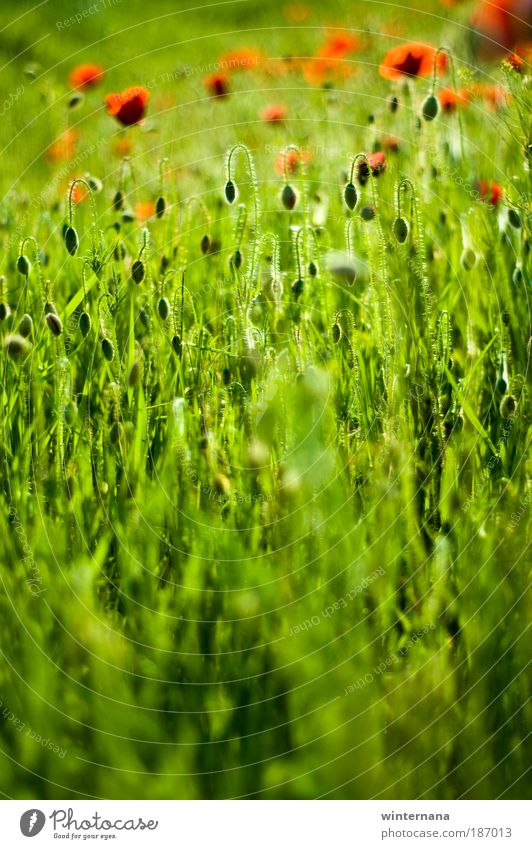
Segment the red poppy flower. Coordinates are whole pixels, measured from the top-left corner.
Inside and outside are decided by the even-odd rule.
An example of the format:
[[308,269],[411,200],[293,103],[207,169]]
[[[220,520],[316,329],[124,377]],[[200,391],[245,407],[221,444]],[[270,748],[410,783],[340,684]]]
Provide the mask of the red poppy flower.
[[323,55],[327,57],[338,56],[342,56],[346,54],[355,52],[359,48],[360,42],[358,38],[349,32],[343,31],[334,31],[327,34],[325,44],[318,55]]
[[79,134],[74,129],[69,128],[50,145],[46,152],[46,159],[50,162],[55,163],[61,161],[69,160],[73,159],[75,155],[77,142],[79,138]]
[[72,88],[77,89],[89,88],[97,85],[104,79],[104,68],[97,64],[82,64],[73,69],[69,76],[69,83]]
[[476,186],[481,200],[485,201],[494,207],[498,205],[502,197],[503,193],[502,187],[495,183],[490,183],[485,180],[478,180]]
[[[432,75],[436,53],[436,48],[430,45],[419,43],[409,43],[398,45],[390,50],[383,59],[379,68],[380,75],[387,79],[395,80],[404,77],[423,77]],[[447,56],[443,52],[438,54],[437,67],[437,73],[441,74],[447,67]]]
[[382,147],[386,150],[393,152],[398,152],[400,148],[399,140],[394,136],[389,135],[382,137],[381,142]]
[[506,61],[513,71],[517,73],[521,74],[524,64],[524,60],[515,52],[510,54],[506,57]]
[[516,43],[521,39],[529,38],[532,13],[532,5],[531,0],[480,0],[474,11],[471,22],[473,27],[481,37],[480,48],[482,52],[492,54],[514,49]]
[[127,126],[133,125],[139,123],[144,115],[150,95],[149,91],[145,88],[141,86],[134,86],[126,89],[120,93],[111,93],[106,96],[105,101],[108,114],[114,116],[122,125]]
[[300,151],[292,149],[286,151],[280,151],[276,159],[275,166],[276,172],[281,175],[288,174],[296,174],[298,171],[301,163],[308,163],[311,159],[311,155],[309,151],[304,149]]
[[359,183],[363,186],[367,183],[370,175],[370,168],[372,176],[377,177],[386,170],[386,154],[382,151],[378,151],[367,155],[367,163],[365,160],[361,160],[358,164],[357,169],[357,175]]
[[203,79],[203,83],[209,94],[213,97],[224,97],[228,95],[229,91],[229,78],[227,74],[216,72]]
[[135,206],[135,215],[137,219],[142,222],[154,217],[156,213],[156,209],[155,204],[151,201],[138,201]]
[[86,200],[89,194],[89,191],[83,183],[76,183],[72,190],[72,200],[76,205],[81,203]]
[[439,102],[443,112],[447,112],[448,113],[456,111],[458,106],[466,106],[467,100],[463,93],[457,92],[450,88],[444,88],[439,91],[438,96]]
[[281,104],[269,104],[260,111],[259,116],[263,121],[271,123],[281,123],[287,116],[288,112],[287,107]]
[[466,99],[478,99],[482,100],[493,109],[497,109],[506,104],[508,98],[508,94],[503,87],[497,84],[475,83],[471,83],[467,88],[462,91],[462,96]]
[[247,70],[251,68],[256,67],[264,61],[265,57],[261,50],[253,48],[241,48],[236,50],[227,52],[222,55],[219,60],[219,64],[222,69],[226,69],[230,71]]

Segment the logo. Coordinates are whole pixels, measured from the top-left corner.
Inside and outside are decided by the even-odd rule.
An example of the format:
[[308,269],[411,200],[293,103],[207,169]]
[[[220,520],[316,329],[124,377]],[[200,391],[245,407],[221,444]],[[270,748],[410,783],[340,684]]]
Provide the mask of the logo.
[[31,809],[22,814],[20,821],[20,828],[23,835],[27,837],[32,837],[40,833],[44,826],[46,821],[45,813],[37,809]]

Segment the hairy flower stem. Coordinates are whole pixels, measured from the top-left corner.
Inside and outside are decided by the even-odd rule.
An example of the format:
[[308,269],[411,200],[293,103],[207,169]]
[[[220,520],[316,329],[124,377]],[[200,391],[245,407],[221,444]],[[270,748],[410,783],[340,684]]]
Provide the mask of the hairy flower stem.
[[252,287],[255,281],[255,276],[257,272],[258,258],[258,248],[261,236],[260,229],[261,223],[260,204],[257,178],[253,158],[249,149],[246,145],[239,143],[231,148],[228,154],[226,162],[226,177],[227,181],[231,181],[231,169],[233,158],[242,153],[245,158],[249,174],[252,187],[254,203],[254,223],[253,246],[251,255],[250,270],[250,279]]

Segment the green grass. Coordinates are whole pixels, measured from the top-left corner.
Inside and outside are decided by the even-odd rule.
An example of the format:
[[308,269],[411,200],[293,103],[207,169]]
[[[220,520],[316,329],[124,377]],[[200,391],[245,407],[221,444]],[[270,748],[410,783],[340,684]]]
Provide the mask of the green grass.
[[[72,13],[67,3],[47,4],[13,23],[5,9],[1,43],[5,91],[23,90],[4,113],[0,211],[2,296],[10,314],[2,323],[1,392],[1,792],[14,798],[471,798],[524,798],[530,759],[527,698],[529,557],[530,175],[524,152],[531,139],[529,79],[476,62],[465,9],[412,4],[406,37],[452,48],[461,81],[499,82],[513,97],[495,112],[478,100],[462,111],[464,156],[456,114],[416,123],[431,83],[390,84],[376,70],[405,14],[386,5],[361,3],[314,11],[298,31],[275,3],[231,4],[177,16],[171,3],[157,2],[158,20],[143,24],[144,4],[124,2],[61,32],[55,24]],[[352,75],[331,89],[313,88],[297,72],[271,77],[262,68],[233,75],[231,96],[215,102],[205,97],[201,68],[237,46],[261,46],[268,56],[312,56],[323,40],[322,26],[339,25],[367,32]],[[383,174],[358,189],[360,203],[350,214],[341,200],[351,159],[391,134],[400,141]],[[104,93],[149,82],[152,96],[145,125],[121,131],[101,106]],[[103,190],[73,209],[80,249],[70,257],[63,242],[68,184],[87,173],[102,180]],[[280,204],[284,178],[273,169],[278,153],[292,143],[311,153],[305,169],[289,179],[299,198],[292,213]],[[69,110],[68,71],[80,61],[100,61],[107,70],[106,82]],[[164,217],[126,223],[111,204],[122,175],[127,207],[165,196]],[[231,175],[240,192],[233,206],[224,202],[226,154],[234,144],[246,144],[253,158],[256,186],[237,152]],[[29,352],[11,357],[5,345],[26,312],[34,319]],[[80,133],[76,148],[65,160],[51,165],[44,152],[69,127]],[[410,233],[402,245],[394,238],[396,188],[403,178],[412,182],[401,198]],[[476,179],[499,183],[505,191],[497,209],[475,196]],[[267,126],[257,114],[270,101],[288,106],[284,123]],[[350,250],[357,275],[351,286],[331,252]],[[23,247],[32,264],[27,278],[16,269],[23,237],[34,237]],[[144,242],[145,277],[137,286],[130,273]],[[131,137],[130,163],[125,168],[114,144]],[[63,327],[56,337],[44,318],[54,304]],[[83,309],[91,316],[91,330],[84,339],[78,324]],[[359,213],[366,204],[376,205],[376,218],[365,223]],[[386,104],[392,90],[401,100],[396,114]],[[469,245],[476,255],[470,271],[462,253]],[[160,318],[160,298],[169,299],[169,317]],[[41,65],[30,79],[24,70],[30,61]],[[520,227],[509,222],[508,209],[518,210]],[[212,250],[204,255],[200,243],[208,233]]]

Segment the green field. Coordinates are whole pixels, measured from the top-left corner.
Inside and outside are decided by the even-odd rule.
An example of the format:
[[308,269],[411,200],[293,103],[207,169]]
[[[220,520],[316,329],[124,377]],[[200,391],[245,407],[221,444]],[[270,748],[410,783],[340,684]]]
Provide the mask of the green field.
[[[529,688],[530,364],[532,94],[527,62],[516,68],[483,46],[468,26],[473,4],[346,2],[296,4],[243,0],[181,10],[167,1],[4,4],[0,13],[2,72],[0,202],[1,459],[0,516],[0,792],[7,798],[509,799],[526,797],[531,757]],[[447,48],[447,64],[433,89],[467,92],[456,108],[431,116],[432,76],[387,79],[378,70],[388,50],[410,40]],[[107,93],[143,86],[151,95],[142,122],[122,127],[102,104]],[[104,80],[78,94],[68,83],[73,68],[87,62],[103,66]],[[227,95],[211,98],[204,77],[227,71]],[[237,49],[253,51],[242,68],[222,56]],[[274,104],[281,120],[265,121],[262,111]],[[386,156],[380,170],[368,156],[380,150]]]

